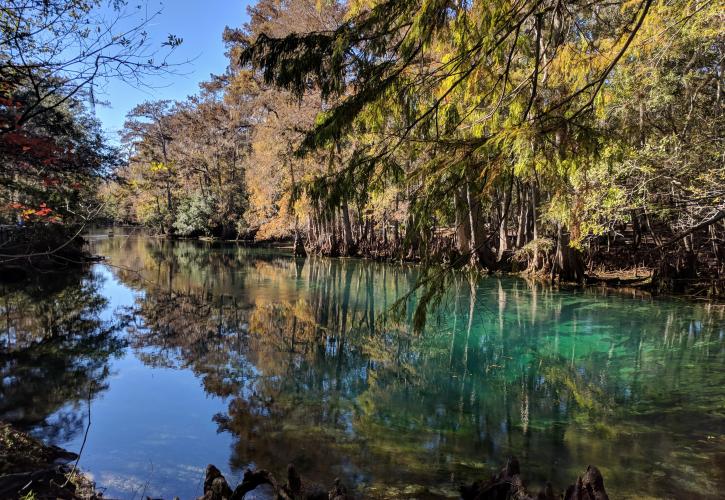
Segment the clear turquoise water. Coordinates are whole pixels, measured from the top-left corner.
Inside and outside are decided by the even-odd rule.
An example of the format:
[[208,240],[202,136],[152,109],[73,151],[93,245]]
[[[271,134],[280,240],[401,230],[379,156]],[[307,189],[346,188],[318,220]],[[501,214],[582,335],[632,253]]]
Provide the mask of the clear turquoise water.
[[430,312],[423,332],[412,330],[413,303],[397,318],[380,316],[416,282],[415,267],[350,260],[318,259],[296,260],[279,251],[255,251],[229,246],[118,236],[93,239],[94,251],[109,258],[86,273],[70,272],[25,286],[0,288],[0,417],[70,450],[79,450],[87,423],[89,394],[91,423],[80,463],[113,498],[138,498],[142,495],[190,498],[200,494],[204,466],[213,462],[234,482],[250,464],[280,472],[293,461],[304,477],[328,484],[337,476],[364,497],[439,497],[455,494],[459,484],[487,476],[515,454],[529,483],[566,486],[591,463],[601,468],[611,498],[716,498],[725,488],[725,312],[721,307],[600,290],[564,291],[518,279],[486,277],[473,284],[461,276],[442,305]]

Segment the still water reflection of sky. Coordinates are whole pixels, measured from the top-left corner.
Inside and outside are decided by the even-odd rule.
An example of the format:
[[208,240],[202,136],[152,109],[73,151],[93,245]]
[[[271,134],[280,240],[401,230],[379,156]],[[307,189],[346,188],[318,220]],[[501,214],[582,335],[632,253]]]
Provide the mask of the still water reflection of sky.
[[[205,464],[215,463],[229,479],[241,480],[240,473],[232,474],[228,469],[229,454],[233,439],[228,433],[218,433],[215,425],[210,425],[210,416],[226,410],[225,399],[205,393],[200,381],[191,371],[151,367],[141,362],[128,346],[121,358],[111,361],[110,388],[98,396],[91,402],[91,416],[92,422],[80,465],[91,472],[98,484],[106,488],[106,497],[145,498],[142,493],[153,496],[191,498],[201,495]],[[131,306],[139,292],[132,291],[119,282],[109,268],[99,265],[93,270],[103,277],[102,294],[110,300],[103,314],[110,321],[120,308]],[[79,450],[84,436],[79,434],[69,441],[60,444],[70,450]],[[85,402],[75,409],[86,413]]]

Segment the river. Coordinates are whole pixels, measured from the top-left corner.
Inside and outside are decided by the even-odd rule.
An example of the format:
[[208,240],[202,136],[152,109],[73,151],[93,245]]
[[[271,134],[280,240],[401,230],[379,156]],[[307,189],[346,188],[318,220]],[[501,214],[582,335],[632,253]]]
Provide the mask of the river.
[[460,484],[491,475],[511,455],[517,455],[528,483],[566,486],[591,463],[601,469],[610,498],[716,498],[725,488],[725,313],[722,307],[602,289],[560,290],[521,279],[485,277],[473,282],[461,276],[441,303],[429,311],[424,329],[412,329],[415,297],[391,314],[393,304],[417,281],[415,266],[337,259],[294,259],[283,251],[249,249],[205,242],[172,241],[120,234],[113,237],[91,236],[92,251],[108,258],[86,270],[39,276],[29,285],[0,285],[0,417],[48,442],[78,452],[86,436],[80,464],[112,498],[170,497],[193,498],[201,494],[204,467],[212,462],[236,485],[247,466],[264,467],[282,475],[287,463],[294,462],[303,477],[329,485],[336,476],[363,497],[435,498],[455,495]]

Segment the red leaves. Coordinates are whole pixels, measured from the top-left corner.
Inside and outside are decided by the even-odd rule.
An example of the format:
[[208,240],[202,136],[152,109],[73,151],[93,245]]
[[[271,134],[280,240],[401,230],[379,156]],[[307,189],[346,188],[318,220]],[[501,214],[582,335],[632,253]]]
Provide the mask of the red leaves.
[[17,130],[0,135],[0,150],[8,157],[15,157],[19,160],[25,161],[29,163],[42,163],[49,166],[57,162],[63,153],[52,138],[33,136],[21,131]]
[[22,108],[22,103],[11,98],[5,97],[0,96],[0,106],[3,106],[9,108],[15,108],[17,109]]
[[[34,171],[45,172],[51,171],[59,173],[82,171],[89,164],[83,157],[81,153],[72,146],[64,145],[51,136],[35,135],[20,128],[0,135],[0,157],[4,157],[6,166],[11,166],[19,171],[28,172]],[[49,182],[56,183],[55,179]]]
[[36,208],[25,205],[17,202],[8,204],[8,208],[15,211],[19,214],[23,221],[28,222],[38,222],[61,223],[62,219],[59,215],[53,214],[53,210],[43,202]]
[[45,217],[51,213],[52,211],[45,203],[41,203],[39,208],[35,212],[35,216],[40,217]]
[[47,187],[57,186],[61,184],[62,180],[56,177],[43,177],[42,181],[44,186]]

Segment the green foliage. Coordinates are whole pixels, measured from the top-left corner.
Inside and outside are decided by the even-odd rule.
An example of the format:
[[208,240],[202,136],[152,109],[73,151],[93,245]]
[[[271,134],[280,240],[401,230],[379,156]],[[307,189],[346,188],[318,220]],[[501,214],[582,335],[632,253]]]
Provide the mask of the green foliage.
[[[259,238],[299,236],[313,252],[331,255],[359,253],[379,257],[509,270],[513,255],[539,270],[547,266],[561,279],[584,280],[584,252],[594,252],[601,239],[636,233],[625,253],[645,252],[619,260],[657,267],[655,247],[690,228],[701,239],[721,240],[723,229],[697,226],[725,211],[725,169],[722,162],[722,15],[716,5],[685,0],[617,0],[606,4],[568,0],[453,2],[442,0],[359,0],[336,2],[259,0],[250,10],[250,23],[224,32],[231,60],[229,73],[204,85],[202,93],[183,103],[150,103],[128,123],[136,152],[129,178],[137,182],[137,206],[167,211],[161,222],[168,231],[189,192],[212,193],[218,203],[208,225],[247,228]],[[678,240],[679,252],[698,247],[700,264],[722,266],[719,246]],[[183,224],[184,235],[200,226]]]
[[[299,97],[308,91],[306,78],[311,78],[331,107],[319,115],[312,131],[300,142],[299,155],[344,139],[356,126],[367,135],[356,135],[357,151],[365,151],[365,162],[352,155],[348,169],[341,169],[341,177],[378,178],[386,174],[370,166],[373,161],[399,154],[410,157],[419,148],[431,158],[407,174],[431,177],[433,187],[450,169],[460,167],[463,157],[488,185],[501,173],[503,164],[513,160],[517,175],[528,178],[534,169],[550,179],[554,197],[570,212],[577,203],[569,191],[579,189],[568,182],[591,168],[602,145],[603,130],[595,125],[591,111],[605,102],[600,97],[612,70],[647,17],[651,2],[623,3],[597,10],[572,3],[563,11],[550,11],[548,2],[534,2],[522,8],[507,1],[488,2],[485,6],[434,1],[356,2],[352,16],[335,30],[275,38],[259,36],[241,52],[240,63],[260,68],[265,82],[287,89]],[[551,206],[550,216],[571,226],[583,223],[581,214],[565,218],[561,209]],[[599,38],[594,41],[583,39],[579,23],[589,23],[590,36]],[[582,228],[573,228],[579,235],[597,227],[596,217]],[[611,207],[616,197],[608,186],[601,186]],[[540,41],[547,36],[550,41],[542,55]],[[620,32],[621,42],[613,42],[609,36]],[[423,196],[436,196],[435,192],[422,192]]]
[[177,212],[175,221],[173,225],[179,235],[184,236],[188,236],[202,234],[207,236],[210,235],[213,228],[213,216],[216,210],[216,201],[210,196],[206,196],[198,192],[187,198],[182,199]]
[[532,240],[514,252],[514,259],[520,262],[526,262],[535,258],[539,253],[548,254],[555,248],[555,242],[547,238],[541,238]]

